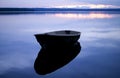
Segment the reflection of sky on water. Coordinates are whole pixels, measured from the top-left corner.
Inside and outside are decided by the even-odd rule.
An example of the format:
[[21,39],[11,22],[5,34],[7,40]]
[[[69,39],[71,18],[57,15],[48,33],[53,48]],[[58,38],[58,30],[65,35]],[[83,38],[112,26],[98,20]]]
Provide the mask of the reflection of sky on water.
[[100,14],[90,13],[92,14],[55,14],[55,16],[67,18],[71,18],[84,19],[90,19],[103,18],[112,18],[114,16],[112,15],[106,14],[102,14],[98,13]]
[[[72,14],[48,14],[42,15],[37,14],[19,15],[0,15],[0,67],[0,77],[5,78],[10,78],[8,77],[15,78],[24,78],[29,77],[33,78],[38,76],[38,77],[51,78],[55,77],[58,78],[64,77],[67,78],[74,78],[72,77],[80,78],[78,77],[85,78],[118,78],[120,77],[119,72],[120,74],[120,61],[119,63],[120,57],[120,51],[119,47],[120,43],[120,35],[119,37],[120,29],[120,24],[119,19],[120,21],[120,15],[118,14],[99,14],[101,13],[96,14],[92,13],[93,14],[78,14],[80,15]],[[81,39],[79,40],[81,44],[82,48],[81,53],[70,63],[64,67],[60,69],[55,72],[45,76],[39,76],[35,73],[33,67],[34,61],[38,52],[39,52],[39,45],[34,37],[34,34],[38,33],[51,31],[56,30],[61,30],[64,29],[69,29],[78,31],[82,32]],[[73,18],[68,19],[69,15]],[[59,15],[63,17],[65,18],[63,18],[59,17]]]

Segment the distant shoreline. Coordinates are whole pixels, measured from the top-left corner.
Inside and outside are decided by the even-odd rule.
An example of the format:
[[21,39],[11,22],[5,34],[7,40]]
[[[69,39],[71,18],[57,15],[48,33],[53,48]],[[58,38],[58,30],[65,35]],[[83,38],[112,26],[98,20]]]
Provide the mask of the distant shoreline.
[[104,9],[84,9],[70,8],[0,8],[0,11],[120,11],[120,8],[116,8]]
[[56,13],[90,13],[91,11],[98,12],[111,13],[116,14],[120,14],[120,8],[116,8],[112,9],[113,8],[107,9],[84,9],[70,8],[0,8],[0,14],[34,14],[32,13],[37,14],[43,14],[50,13],[48,14],[53,13],[51,14]]

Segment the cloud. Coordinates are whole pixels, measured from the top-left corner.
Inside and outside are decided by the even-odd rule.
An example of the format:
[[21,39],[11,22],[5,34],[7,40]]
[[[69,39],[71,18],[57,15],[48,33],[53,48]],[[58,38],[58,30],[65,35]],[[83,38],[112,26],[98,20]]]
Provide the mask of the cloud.
[[[102,0],[89,0],[91,1],[85,0],[18,0],[20,1],[16,0],[18,1],[14,0],[0,0],[0,7],[47,7],[60,6],[71,5],[66,7],[77,7],[75,6],[80,7],[81,4],[83,8],[88,7],[94,8],[95,7],[102,7],[102,8],[106,7],[106,6],[103,5],[111,5],[115,6],[119,6],[120,1],[118,0],[108,0],[110,1]],[[93,4],[91,6],[87,6],[90,4]],[[110,6],[107,6],[108,7]]]
[[16,0],[18,1],[14,0],[0,0],[0,7],[39,7],[40,5],[40,1],[38,0],[18,0],[20,1]]
[[81,2],[93,4],[99,4],[112,5],[118,5],[119,7],[120,3],[119,5],[120,1],[120,0],[71,0],[74,2]]
[[70,4],[62,5],[58,6],[60,5],[57,6],[53,6],[53,7],[60,8],[92,8],[90,9],[95,8],[120,8],[120,6],[115,5],[111,5],[99,4],[94,4],[86,3],[84,4],[74,4],[68,5]]

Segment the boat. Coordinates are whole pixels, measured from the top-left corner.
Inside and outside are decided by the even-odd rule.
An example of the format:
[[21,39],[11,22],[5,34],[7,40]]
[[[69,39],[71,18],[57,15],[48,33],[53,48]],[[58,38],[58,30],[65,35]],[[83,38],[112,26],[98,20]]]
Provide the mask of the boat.
[[77,42],[80,37],[81,33],[81,32],[70,30],[58,30],[60,31],[55,31],[44,33],[39,34],[35,34],[35,36],[40,45],[44,48],[46,47],[59,46],[67,45],[71,45]]

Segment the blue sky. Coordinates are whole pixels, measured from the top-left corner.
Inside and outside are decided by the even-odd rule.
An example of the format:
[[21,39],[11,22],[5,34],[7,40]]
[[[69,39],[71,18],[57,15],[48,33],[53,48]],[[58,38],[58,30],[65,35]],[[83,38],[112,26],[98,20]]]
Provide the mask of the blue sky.
[[93,5],[93,8],[97,8],[95,7],[100,8],[120,8],[119,5],[120,7],[120,0],[0,0],[0,7],[62,7],[60,6],[64,7],[68,6],[66,7],[78,7],[82,8],[80,7],[84,8],[82,7],[87,8],[85,7],[90,8],[88,7],[92,8],[89,6]]

